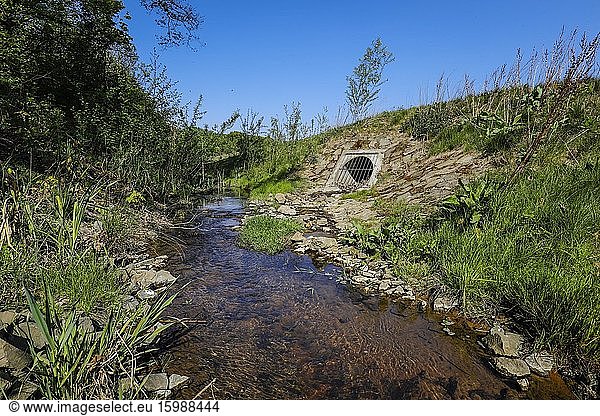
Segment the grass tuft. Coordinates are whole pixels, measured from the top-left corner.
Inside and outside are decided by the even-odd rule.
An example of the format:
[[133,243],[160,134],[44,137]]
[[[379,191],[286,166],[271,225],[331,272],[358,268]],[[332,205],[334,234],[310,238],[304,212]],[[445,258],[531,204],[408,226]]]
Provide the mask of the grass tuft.
[[258,251],[262,251],[270,254],[274,254],[283,250],[288,242],[288,237],[302,228],[301,224],[294,220],[286,219],[280,219],[264,215],[250,217],[244,225],[240,234],[240,239],[243,245]]

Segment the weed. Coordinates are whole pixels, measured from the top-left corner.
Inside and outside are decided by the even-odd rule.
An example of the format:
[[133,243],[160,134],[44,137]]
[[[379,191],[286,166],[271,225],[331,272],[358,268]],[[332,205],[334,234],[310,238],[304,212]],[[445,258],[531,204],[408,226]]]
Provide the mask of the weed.
[[284,249],[287,243],[289,236],[303,227],[297,221],[286,219],[279,219],[264,215],[250,217],[245,223],[240,233],[240,240],[243,245],[259,251],[263,251],[269,254],[274,254]]

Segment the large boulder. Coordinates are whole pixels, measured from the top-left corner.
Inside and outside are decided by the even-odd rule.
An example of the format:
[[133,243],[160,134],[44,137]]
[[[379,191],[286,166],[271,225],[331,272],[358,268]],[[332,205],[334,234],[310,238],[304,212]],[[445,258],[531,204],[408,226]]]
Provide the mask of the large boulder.
[[276,210],[280,213],[287,216],[295,216],[297,213],[297,211],[292,207],[286,205],[282,205]]
[[523,341],[523,337],[518,334],[505,331],[500,325],[495,324],[490,331],[482,340],[483,344],[495,355],[509,357],[518,357],[520,348],[521,348]]

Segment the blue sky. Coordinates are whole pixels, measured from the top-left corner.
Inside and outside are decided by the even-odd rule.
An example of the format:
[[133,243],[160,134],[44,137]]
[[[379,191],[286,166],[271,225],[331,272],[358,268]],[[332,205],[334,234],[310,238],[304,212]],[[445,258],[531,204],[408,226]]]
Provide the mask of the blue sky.
[[[326,1],[301,0],[293,1],[255,1],[191,0],[205,20],[197,36],[205,44],[194,51],[184,47],[158,50],[171,78],[175,80],[185,100],[194,101],[201,93],[204,97],[205,123],[220,123],[237,108],[244,112],[250,108],[267,117],[283,114],[283,105],[300,101],[305,120],[327,107],[330,120],[334,121],[338,107],[344,103],[346,79],[372,40],[380,37],[397,59],[386,68],[385,76],[388,80],[372,110],[379,111],[418,104],[424,99],[434,95],[436,83],[442,73],[458,84],[466,73],[479,82],[502,63],[512,63],[517,47],[527,56],[532,48],[551,47],[563,26],[568,31],[576,28],[594,35],[600,30],[600,0],[572,1],[482,1]],[[128,25],[141,59],[148,60],[152,49],[157,46],[156,31],[152,17],[139,7],[139,0],[124,0],[133,18]]]

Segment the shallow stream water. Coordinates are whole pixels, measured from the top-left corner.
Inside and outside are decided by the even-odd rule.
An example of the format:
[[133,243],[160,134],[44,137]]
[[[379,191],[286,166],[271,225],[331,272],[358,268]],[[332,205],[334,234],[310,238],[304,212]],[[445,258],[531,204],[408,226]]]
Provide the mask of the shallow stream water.
[[172,233],[181,243],[180,248],[159,247],[160,254],[170,254],[170,270],[179,277],[178,284],[185,287],[167,314],[187,320],[188,330],[171,335],[173,343],[167,349],[165,364],[167,372],[191,376],[190,385],[179,393],[180,398],[190,399],[203,390],[202,398],[233,399],[305,398],[312,399],[431,399],[568,398],[573,396],[558,375],[547,379],[534,377],[528,393],[520,392],[514,382],[500,378],[487,364],[487,357],[476,343],[477,333],[457,324],[452,328],[457,334],[449,337],[442,330],[441,317],[419,313],[413,306],[391,302],[385,298],[364,296],[336,282],[335,276],[342,272],[331,264],[320,270],[316,269],[310,258],[287,252],[272,256],[241,248],[237,244],[237,232],[233,230],[239,223],[244,211],[242,199],[224,198],[202,208],[192,227]]

